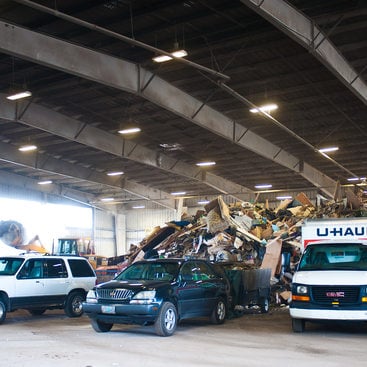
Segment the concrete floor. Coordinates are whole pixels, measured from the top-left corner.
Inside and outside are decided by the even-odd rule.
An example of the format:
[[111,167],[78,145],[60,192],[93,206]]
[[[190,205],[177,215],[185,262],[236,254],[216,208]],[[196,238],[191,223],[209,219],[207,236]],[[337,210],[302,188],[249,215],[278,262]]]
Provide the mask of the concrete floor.
[[179,366],[241,367],[252,366],[287,367],[320,366],[325,367],[366,366],[366,355],[367,325],[363,323],[342,325],[324,324],[306,324],[306,332],[302,334],[294,334],[291,330],[291,326],[287,308],[271,309],[269,314],[248,313],[239,318],[229,320],[223,325],[212,325],[203,319],[182,323],[172,337],[163,338],[155,335],[152,327],[145,327],[117,325],[108,333],[95,333],[86,316],[76,319],[67,318],[62,311],[47,311],[43,316],[31,316],[25,311],[19,311],[9,314],[4,324],[0,325],[0,367],[14,367],[98,367],[123,366],[146,367]]

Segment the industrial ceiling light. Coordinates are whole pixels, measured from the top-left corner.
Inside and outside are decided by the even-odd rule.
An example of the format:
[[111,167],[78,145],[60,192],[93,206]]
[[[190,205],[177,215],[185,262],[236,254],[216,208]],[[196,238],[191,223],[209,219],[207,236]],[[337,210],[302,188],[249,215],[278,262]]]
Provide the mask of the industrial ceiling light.
[[129,128],[123,129],[118,131],[118,133],[125,135],[126,134],[131,134],[136,133],[141,131],[142,130],[138,127],[132,127],[134,128]]
[[46,180],[42,181],[39,181],[38,184],[41,185],[47,185],[52,183],[52,181],[50,180]]
[[272,185],[270,184],[259,184],[254,186],[256,187],[254,188],[261,189],[267,189],[272,187]]
[[339,149],[338,147],[324,147],[326,148],[322,148],[318,150],[321,153],[328,153],[336,151],[340,150]]
[[156,56],[152,58],[154,62],[160,63],[172,60],[174,58],[182,58],[187,56],[188,55],[187,51],[183,49],[179,49],[179,47],[178,42],[175,42],[174,45],[174,49],[170,54],[169,56],[168,54],[156,55]]
[[209,203],[211,201],[207,200],[199,200],[197,203],[200,205],[205,205]]
[[362,181],[366,180],[366,177],[351,177],[347,179],[347,180],[351,182],[354,181]]
[[172,192],[171,195],[176,196],[181,196],[186,194],[187,193],[183,191],[181,192]]
[[158,55],[154,57],[153,56],[152,60],[158,63],[166,62],[167,61],[172,60],[172,57],[167,55]]
[[107,175],[110,176],[117,176],[122,175],[125,173],[122,171],[110,171],[112,172],[108,172]]
[[274,104],[268,104],[266,105],[261,106],[258,108],[254,108],[250,109],[250,112],[253,113],[265,112],[269,113],[274,110],[278,109],[278,105]]
[[292,196],[277,196],[276,199],[281,200],[292,199]]
[[138,206],[134,206],[131,208],[136,209],[143,209],[146,207],[143,205],[136,205]]
[[19,151],[25,152],[32,151],[36,150],[37,148],[37,146],[35,145],[27,144],[29,145],[24,145],[20,147],[19,146]]
[[14,94],[7,96],[6,98],[13,101],[16,100],[17,100],[32,96],[32,93],[29,91],[21,91],[23,92],[18,92]]
[[114,201],[114,198],[110,197],[105,197],[107,198],[102,198],[101,201],[104,202],[110,202]]
[[208,166],[212,166],[216,164],[216,162],[212,161],[208,161],[204,162],[199,162],[195,164],[198,166],[203,167]]

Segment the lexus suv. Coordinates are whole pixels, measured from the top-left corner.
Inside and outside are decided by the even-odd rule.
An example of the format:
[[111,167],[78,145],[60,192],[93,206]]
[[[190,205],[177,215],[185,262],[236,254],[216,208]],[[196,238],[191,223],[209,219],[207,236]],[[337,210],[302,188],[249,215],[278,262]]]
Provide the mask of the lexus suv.
[[26,309],[33,315],[41,315],[48,309],[63,309],[68,317],[77,317],[83,314],[82,303],[85,300],[87,292],[95,286],[96,282],[96,276],[93,269],[89,263],[85,258],[72,256],[21,255],[16,256],[4,256],[0,257],[0,324],[5,320],[7,312],[14,311],[18,309]]
[[230,284],[224,273],[214,265],[204,260],[194,259],[150,259],[133,263],[122,272],[113,280],[100,284],[88,292],[86,300],[83,304],[83,309],[86,315],[90,318],[93,329],[98,332],[105,332],[110,331],[114,323],[121,324],[153,325],[157,336],[171,336],[175,331],[179,320],[197,317],[209,317],[212,322],[217,324],[224,323],[228,308],[231,303]]

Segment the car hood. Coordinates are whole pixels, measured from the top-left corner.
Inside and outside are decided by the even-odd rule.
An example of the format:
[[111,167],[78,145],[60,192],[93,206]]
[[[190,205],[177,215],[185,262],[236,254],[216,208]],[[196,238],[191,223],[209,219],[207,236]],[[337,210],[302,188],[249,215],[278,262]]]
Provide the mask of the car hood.
[[137,280],[121,281],[114,280],[104,283],[101,284],[96,287],[98,289],[124,289],[135,290],[135,291],[139,290],[143,290],[156,289],[168,286],[170,285],[170,282],[166,281],[148,280]]

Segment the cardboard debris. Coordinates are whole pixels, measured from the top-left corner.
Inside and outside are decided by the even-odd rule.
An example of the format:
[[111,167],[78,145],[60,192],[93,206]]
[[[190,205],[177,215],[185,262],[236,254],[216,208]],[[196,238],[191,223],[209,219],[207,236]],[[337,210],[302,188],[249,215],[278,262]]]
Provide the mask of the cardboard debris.
[[262,269],[270,268],[271,270],[271,276],[274,277],[276,273],[278,267],[282,246],[282,240],[279,238],[275,238],[268,243],[266,247],[266,251],[260,267]]

